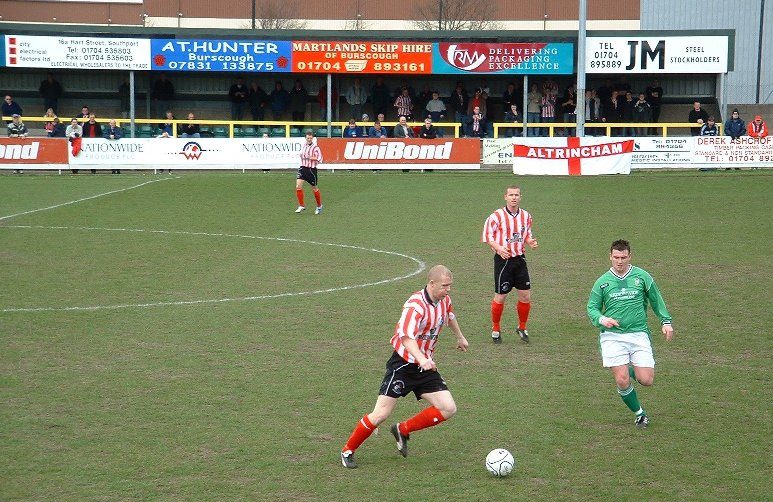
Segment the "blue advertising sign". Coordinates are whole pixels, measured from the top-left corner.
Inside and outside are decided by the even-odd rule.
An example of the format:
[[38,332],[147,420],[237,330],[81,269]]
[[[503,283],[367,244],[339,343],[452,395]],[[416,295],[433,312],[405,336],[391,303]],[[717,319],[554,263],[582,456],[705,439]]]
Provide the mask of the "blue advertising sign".
[[204,71],[227,72],[290,72],[292,68],[291,61],[292,42],[288,41],[226,40],[182,39],[151,39],[151,69],[162,71]]
[[442,42],[433,44],[433,57],[432,74],[542,74],[546,75],[573,74],[573,43],[488,43]]

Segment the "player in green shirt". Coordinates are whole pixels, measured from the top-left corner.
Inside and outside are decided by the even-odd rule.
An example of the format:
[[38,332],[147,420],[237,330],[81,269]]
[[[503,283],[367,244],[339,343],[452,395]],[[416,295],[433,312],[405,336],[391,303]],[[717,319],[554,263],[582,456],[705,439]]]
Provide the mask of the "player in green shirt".
[[673,336],[671,317],[651,274],[642,269],[631,265],[631,251],[629,241],[617,240],[611,244],[610,257],[613,266],[594,283],[587,306],[587,313],[592,323],[600,329],[600,346],[604,367],[610,368],[616,382],[619,395],[636,417],[635,423],[638,428],[647,428],[649,420],[639,401],[630,379],[634,379],[644,386],[651,386],[654,379],[654,360],[649,329],[647,325],[647,304],[651,304],[653,310],[660,320],[663,334],[668,342]]

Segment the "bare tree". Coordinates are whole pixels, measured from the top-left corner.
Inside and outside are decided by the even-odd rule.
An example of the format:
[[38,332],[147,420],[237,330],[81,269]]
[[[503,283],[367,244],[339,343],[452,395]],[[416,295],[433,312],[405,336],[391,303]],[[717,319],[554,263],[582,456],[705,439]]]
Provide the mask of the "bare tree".
[[296,18],[302,10],[299,0],[259,0],[256,6],[256,28],[264,30],[298,29],[302,29],[306,28],[307,24],[306,20]]
[[449,31],[473,30],[484,31],[497,30],[502,28],[501,23],[495,21],[495,7],[493,3],[482,2],[478,0],[425,0],[417,5],[415,12],[416,18],[413,22],[415,28],[424,31],[430,31],[434,30]]

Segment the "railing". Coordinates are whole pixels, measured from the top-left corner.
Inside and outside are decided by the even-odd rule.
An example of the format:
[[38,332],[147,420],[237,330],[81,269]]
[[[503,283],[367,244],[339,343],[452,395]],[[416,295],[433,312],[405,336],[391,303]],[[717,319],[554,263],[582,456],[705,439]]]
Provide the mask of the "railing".
[[[302,136],[309,127],[316,134],[314,130],[328,127],[328,122],[318,121],[303,122],[257,121],[201,120],[181,120],[175,119],[170,121],[173,125],[173,135],[177,137],[177,132],[181,124],[197,124],[201,126],[226,127],[229,138],[235,138],[235,128],[253,127],[275,129],[284,128],[284,137],[290,137],[292,129],[299,129]],[[612,136],[613,129],[658,129],[663,132],[658,136],[667,137],[669,129],[701,128],[699,124],[689,123],[585,123],[586,134],[591,130],[604,130],[598,135]],[[529,123],[526,127],[530,129],[547,129],[547,137],[559,137],[555,129],[576,129],[576,123],[554,122],[538,123]],[[493,124],[493,138],[500,138],[500,130],[511,129],[518,129],[517,136],[522,136],[523,123],[519,122],[511,123],[497,122]],[[460,131],[463,125],[457,122],[441,122],[432,124],[437,128],[454,130],[453,137],[460,137]],[[161,123],[167,123],[165,119],[134,119],[135,124],[143,125],[148,124],[156,126]],[[34,123],[41,123],[50,122],[51,118],[43,117],[23,117],[23,122]],[[343,130],[348,126],[348,122],[331,122],[331,128]],[[130,119],[122,118],[115,118],[117,125],[126,128],[123,124],[130,125]],[[399,122],[383,122],[380,124],[389,130]],[[67,127],[72,119],[60,117],[60,122]],[[423,126],[423,122],[408,122],[411,128]],[[723,124],[717,122],[720,136],[724,134]],[[358,127],[369,127],[373,122],[358,124]],[[12,117],[2,117],[3,121],[10,122]],[[105,127],[110,118],[107,118],[105,122],[99,124]],[[77,118],[82,122],[88,122],[86,118]]]

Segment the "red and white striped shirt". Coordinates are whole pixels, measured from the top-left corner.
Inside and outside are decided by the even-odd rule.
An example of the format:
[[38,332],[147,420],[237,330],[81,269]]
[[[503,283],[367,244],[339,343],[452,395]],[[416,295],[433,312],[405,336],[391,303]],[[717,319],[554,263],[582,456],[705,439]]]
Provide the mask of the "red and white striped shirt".
[[506,246],[513,256],[523,255],[525,250],[525,241],[533,238],[532,229],[532,217],[527,211],[521,208],[515,213],[510,212],[505,206],[491,214],[485,221],[481,241],[489,244],[494,243],[502,246]]
[[319,147],[315,142],[310,145],[308,144],[304,144],[300,154],[301,162],[301,167],[316,168],[319,163],[323,160],[321,151]]
[[396,99],[394,105],[397,109],[397,113],[398,117],[401,116],[406,116],[406,117],[411,115],[411,110],[413,106],[410,96],[399,95]]
[[402,337],[406,336],[416,341],[421,352],[426,358],[431,358],[441,330],[444,325],[455,318],[450,296],[445,297],[437,303],[432,303],[426,288],[413,294],[404,304],[401,317],[396,326],[395,332],[390,341],[396,352],[405,360],[410,363],[416,363],[415,358],[408,351],[402,343]]

